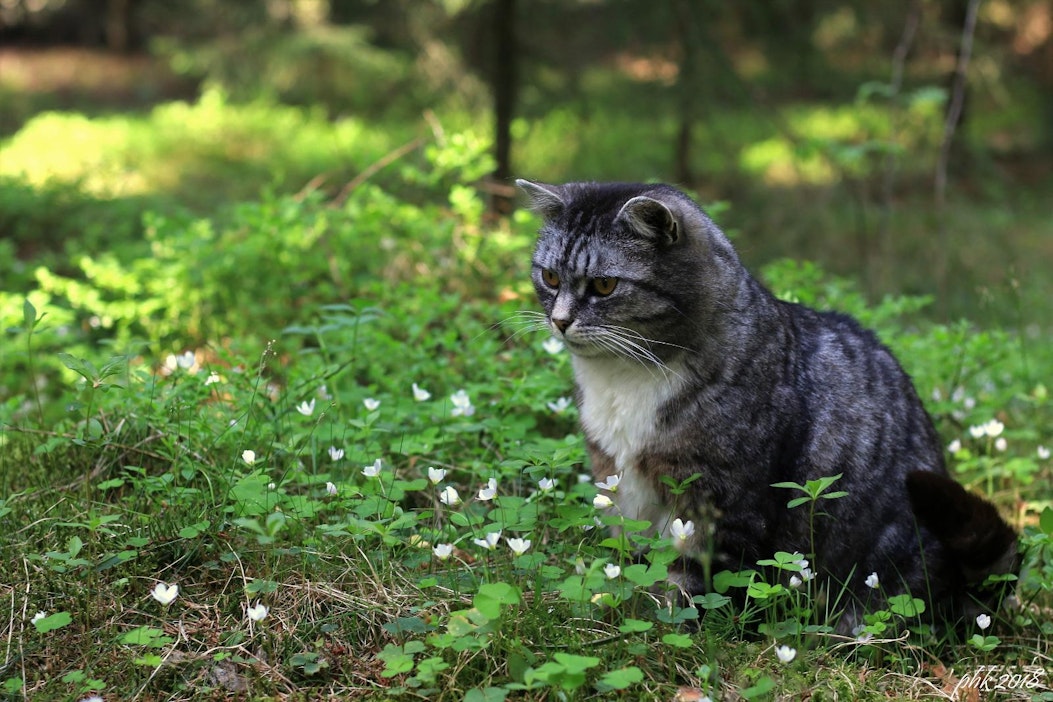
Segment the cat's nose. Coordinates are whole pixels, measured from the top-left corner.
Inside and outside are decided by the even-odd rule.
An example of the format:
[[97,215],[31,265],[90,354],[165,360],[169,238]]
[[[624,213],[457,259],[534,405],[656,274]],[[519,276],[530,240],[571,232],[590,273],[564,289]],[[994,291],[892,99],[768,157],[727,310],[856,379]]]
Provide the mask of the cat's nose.
[[552,318],[552,322],[557,328],[561,333],[565,333],[567,328],[572,324],[572,320],[568,319],[556,318]]

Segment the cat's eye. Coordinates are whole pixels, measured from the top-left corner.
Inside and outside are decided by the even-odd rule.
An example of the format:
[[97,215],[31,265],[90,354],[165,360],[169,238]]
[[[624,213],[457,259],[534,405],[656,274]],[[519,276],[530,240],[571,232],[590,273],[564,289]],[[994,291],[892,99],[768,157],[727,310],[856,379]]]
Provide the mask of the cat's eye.
[[542,277],[547,286],[555,288],[559,286],[560,282],[560,278],[558,274],[551,269],[546,268],[542,270]]
[[618,278],[614,277],[599,277],[593,279],[591,283],[593,289],[599,296],[608,296],[614,291],[618,283]]

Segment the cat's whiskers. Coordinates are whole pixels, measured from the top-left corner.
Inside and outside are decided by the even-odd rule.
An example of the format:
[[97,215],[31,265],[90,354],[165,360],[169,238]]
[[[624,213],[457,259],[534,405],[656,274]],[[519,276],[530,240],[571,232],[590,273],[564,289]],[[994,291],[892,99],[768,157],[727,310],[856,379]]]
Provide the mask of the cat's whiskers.
[[667,378],[671,375],[680,377],[678,373],[672,369],[652,351],[629,337],[626,332],[633,332],[635,336],[648,343],[650,341],[635,331],[621,327],[604,325],[596,328],[596,334],[589,337],[590,341],[616,355],[624,357],[637,362],[651,373],[656,369],[660,371],[663,377]]
[[551,332],[547,322],[547,315],[542,312],[527,310],[521,310],[489,327],[493,329],[507,325],[515,328],[512,334],[505,338],[506,342],[514,340],[529,333],[542,331]]
[[691,353],[697,353],[694,349],[674,343],[649,338],[634,329],[613,325],[604,325],[609,329],[618,331],[627,335],[632,338],[649,345],[660,345],[685,351]]

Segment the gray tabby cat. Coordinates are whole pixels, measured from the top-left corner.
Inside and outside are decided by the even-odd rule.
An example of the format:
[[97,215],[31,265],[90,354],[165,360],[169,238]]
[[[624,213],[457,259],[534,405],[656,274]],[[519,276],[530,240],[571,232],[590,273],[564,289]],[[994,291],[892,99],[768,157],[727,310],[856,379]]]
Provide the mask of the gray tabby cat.
[[[946,618],[958,618],[992,602],[972,603],[985,576],[1013,568],[1016,561],[1017,537],[990,503],[967,492],[948,476],[938,436],[909,379],[889,350],[851,318],[778,300],[745,270],[727,238],[688,196],[666,185],[572,183],[556,186],[518,180],[544,220],[533,259],[532,279],[550,328],[571,353],[580,413],[594,474],[599,481],[617,475],[621,481],[610,495],[622,516],[649,521],[657,532],[667,536],[676,517],[699,524],[670,578],[688,597],[705,591],[708,573],[751,568],[778,551],[808,553],[829,594],[845,594],[839,630],[846,633],[859,621],[860,603],[880,604],[883,596],[910,591]],[[787,500],[800,495],[771,485],[785,480],[798,483],[843,473],[833,489],[848,491],[846,497],[826,501],[810,535],[807,508],[787,509]],[[697,476],[682,495],[674,496],[662,477],[680,483]],[[864,579],[877,572],[881,590],[869,590]]]

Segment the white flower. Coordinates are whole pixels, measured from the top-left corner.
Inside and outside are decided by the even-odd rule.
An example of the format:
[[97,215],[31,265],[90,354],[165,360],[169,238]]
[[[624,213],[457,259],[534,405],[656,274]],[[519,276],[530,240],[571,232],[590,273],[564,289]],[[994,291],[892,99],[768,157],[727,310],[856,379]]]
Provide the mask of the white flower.
[[372,398],[366,398],[363,400],[363,404],[366,409],[371,412],[377,410],[381,404],[379,400]]
[[980,438],[984,436],[986,432],[986,425],[976,425],[974,426],[970,426],[969,431],[970,435],[974,438]]
[[475,409],[472,405],[469,397],[465,390],[460,389],[450,397],[451,401],[454,406],[451,412],[451,416],[464,416],[466,417],[474,415]]
[[78,702],[104,702],[104,700],[101,696],[93,695],[82,699]]
[[948,452],[954,454],[960,451],[962,446],[960,439],[956,439],[949,443],[947,447]]
[[798,575],[794,574],[789,578],[789,584],[792,588],[796,588],[800,587],[803,583],[802,579]]
[[447,543],[442,544],[438,544],[433,547],[433,552],[436,557],[441,560],[446,560],[453,554],[453,544]]
[[1046,460],[1050,458],[1051,453],[1050,449],[1040,444],[1037,448],[1037,455],[1040,460]]
[[474,539],[473,542],[477,545],[488,550],[493,550],[499,541],[501,536],[501,531],[487,533],[483,539]]
[[247,616],[251,621],[258,622],[262,621],[268,614],[269,608],[265,605],[257,601],[256,605],[247,607],[246,612]]
[[477,498],[482,501],[487,501],[491,500],[496,496],[497,488],[497,482],[495,478],[490,478],[485,488],[479,490]]
[[1000,437],[996,439],[994,444],[996,451],[1003,452],[1007,450],[1007,441],[1004,437]]
[[566,397],[561,397],[554,402],[548,402],[547,407],[553,412],[557,414],[561,414],[569,408],[572,404],[570,398]]
[[962,403],[964,408],[967,410],[971,410],[975,407],[976,403],[975,398],[971,397],[965,397]]
[[516,555],[522,555],[529,549],[532,543],[530,539],[511,538],[506,540],[509,547]]
[[43,619],[48,615],[43,611],[39,611],[30,619],[31,623],[35,623]]
[[275,482],[269,482],[267,486],[268,490],[275,490],[277,486]]
[[562,351],[564,347],[563,342],[555,337],[550,337],[544,341],[542,345],[543,349],[548,353],[552,355],[556,355]]
[[866,577],[865,582],[866,586],[872,589],[877,589],[879,586],[879,578],[876,572],[872,572],[871,574]]
[[978,627],[982,630],[986,630],[990,626],[992,621],[990,616],[985,613],[980,613],[976,618],[976,622]]
[[326,491],[327,495],[332,496],[336,496],[338,493],[338,489],[336,485],[332,482],[327,481],[326,486]]
[[995,419],[992,419],[984,425],[984,430],[987,436],[991,438],[995,438],[999,436],[1004,429],[1004,424]]
[[163,605],[167,605],[176,599],[178,592],[178,585],[174,584],[169,585],[159,582],[154,587],[150,594],[154,599]]
[[329,455],[332,461],[338,461],[344,457],[345,453],[343,449],[338,448],[332,445],[328,450]]
[[242,459],[246,464],[251,465],[255,463],[256,459],[256,455],[254,451],[250,449],[245,449],[241,455]]
[[[799,578],[801,582],[807,582],[813,579],[814,575],[809,566],[809,561],[800,554],[795,552],[794,556],[802,556],[794,561],[791,562],[795,564],[801,569],[799,573]],[[791,585],[792,583],[792,577],[791,579]]]
[[595,483],[595,486],[600,489],[607,490],[611,492],[616,492],[621,479],[621,474],[612,474],[605,479],[605,481]]
[[597,509],[604,510],[613,506],[613,500],[605,494],[597,494],[593,499],[593,506]]
[[446,469],[438,469],[434,467],[428,467],[428,477],[431,482],[436,485],[444,479],[447,473]]
[[448,485],[440,494],[440,502],[449,506],[454,506],[462,502],[456,489]]
[[380,475],[381,469],[381,459],[377,458],[372,465],[363,467],[361,472],[365,477],[374,478]]
[[221,382],[222,379],[220,375],[214,371],[207,376],[204,385],[209,385]]
[[619,577],[621,573],[621,569],[619,565],[611,563],[609,563],[604,566],[604,573],[608,579],[614,579]]
[[860,624],[853,628],[851,632],[858,642],[865,643],[873,639],[874,634],[866,630],[866,626],[864,624]]
[[678,545],[682,545],[689,538],[695,533],[695,526],[692,520],[685,522],[679,518],[675,518],[670,527],[670,532],[675,541]]
[[796,650],[788,646],[782,645],[784,646],[776,646],[775,652],[779,661],[785,664],[790,662],[795,658]]
[[415,401],[422,402],[429,400],[432,394],[428,391],[419,387],[416,383],[412,383],[412,391]]
[[168,370],[173,371],[178,368],[183,369],[189,369],[194,366],[196,359],[193,351],[187,351],[180,355],[170,354],[166,357],[164,365]]
[[316,402],[314,398],[313,398],[308,401],[304,401],[297,405],[296,410],[301,414],[305,416],[311,416],[313,413],[315,408]]
[[550,491],[555,488],[556,482],[554,479],[548,478],[543,478],[538,481],[538,486],[541,491],[546,492]]

